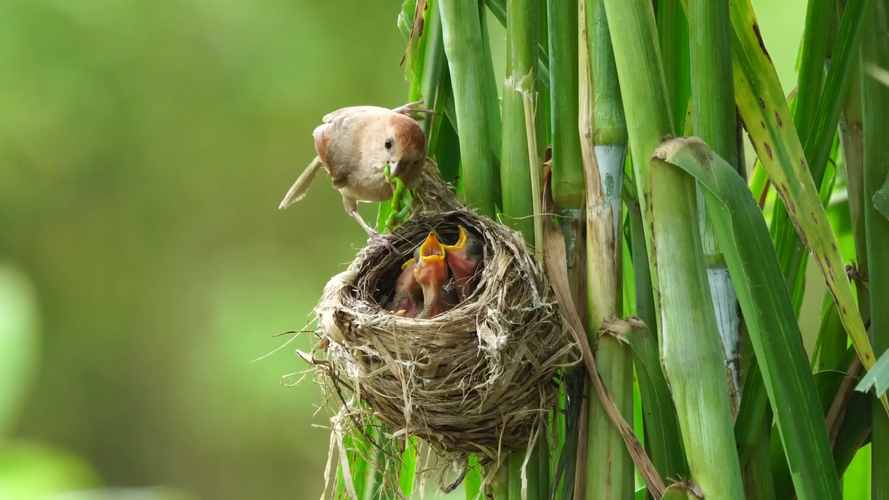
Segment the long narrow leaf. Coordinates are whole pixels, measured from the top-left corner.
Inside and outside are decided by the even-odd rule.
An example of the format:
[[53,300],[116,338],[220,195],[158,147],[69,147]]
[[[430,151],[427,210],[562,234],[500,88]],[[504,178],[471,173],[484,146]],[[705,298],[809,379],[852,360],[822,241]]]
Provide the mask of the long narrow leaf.
[[[866,14],[871,11],[872,0],[852,0],[847,3],[836,37],[829,70],[825,81],[823,73],[825,42],[829,40],[827,27],[831,25],[830,15],[833,10],[833,1],[813,0],[809,5],[809,13],[819,19],[814,25],[806,27],[806,45],[818,46],[817,53],[808,53],[804,47],[803,66],[800,73],[800,82],[795,117],[796,126],[815,186],[823,187],[825,174],[843,103],[854,74],[852,69],[856,62],[861,39],[862,27]],[[806,249],[796,232],[783,205],[778,204],[773,219],[773,231],[776,235],[776,246],[780,263],[790,285],[794,287],[795,306],[799,308],[803,292]],[[823,92],[821,85],[824,80]]]
[[849,286],[837,243],[809,171],[799,138],[792,124],[790,113],[774,67],[763,45],[750,0],[731,0],[731,16],[734,38],[732,55],[736,98],[739,110],[756,151],[772,182],[785,204],[798,232],[816,259],[837,305],[843,323],[864,366],[870,368],[875,362],[875,356]]

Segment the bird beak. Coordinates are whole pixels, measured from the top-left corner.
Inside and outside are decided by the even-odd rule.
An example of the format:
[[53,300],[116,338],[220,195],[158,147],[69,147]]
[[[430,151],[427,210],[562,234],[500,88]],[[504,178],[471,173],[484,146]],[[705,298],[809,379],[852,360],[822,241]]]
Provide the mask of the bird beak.
[[448,245],[446,244],[442,246],[448,251],[461,250],[465,248],[467,244],[468,240],[468,234],[465,228],[461,225],[459,228],[459,234],[458,239],[454,244]]
[[437,234],[432,230],[419,248],[419,259],[422,263],[426,263],[444,260],[444,248],[438,239]]
[[392,161],[389,162],[390,168],[390,177],[394,177],[392,178],[398,177],[401,171],[401,163],[400,161],[396,162],[390,162]]

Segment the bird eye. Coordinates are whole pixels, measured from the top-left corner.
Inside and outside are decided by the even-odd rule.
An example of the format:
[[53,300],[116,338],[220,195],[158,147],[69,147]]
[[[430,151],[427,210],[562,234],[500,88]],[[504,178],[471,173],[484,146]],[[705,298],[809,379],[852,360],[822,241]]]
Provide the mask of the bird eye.
[[393,144],[393,141],[390,137],[388,140],[387,138],[384,145],[387,150],[389,150],[392,148]]

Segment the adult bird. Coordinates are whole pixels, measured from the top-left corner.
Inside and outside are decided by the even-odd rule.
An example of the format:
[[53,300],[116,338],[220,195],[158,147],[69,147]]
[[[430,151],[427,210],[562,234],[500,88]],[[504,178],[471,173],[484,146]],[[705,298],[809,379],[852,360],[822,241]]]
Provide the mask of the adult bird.
[[409,189],[418,177],[426,161],[426,141],[422,128],[409,114],[426,111],[413,103],[394,109],[371,106],[358,106],[342,108],[324,116],[321,125],[314,129],[313,133],[316,156],[286,193],[278,208],[285,209],[304,197],[317,171],[323,166],[331,177],[333,185],[341,194],[345,211],[358,222],[371,238],[378,236],[377,232],[365,222],[358,211],[358,202],[378,202],[393,198],[395,179],[401,179]]

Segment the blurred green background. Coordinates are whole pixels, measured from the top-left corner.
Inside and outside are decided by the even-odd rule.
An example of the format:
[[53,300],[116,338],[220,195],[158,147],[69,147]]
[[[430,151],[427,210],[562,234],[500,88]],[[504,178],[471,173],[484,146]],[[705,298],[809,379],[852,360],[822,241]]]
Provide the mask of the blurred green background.
[[[318,497],[327,444],[326,412],[313,416],[321,397],[310,379],[289,388],[287,374],[306,369],[293,353],[311,343],[305,335],[260,361],[290,338],[275,334],[303,327],[327,277],[343,269],[365,237],[345,214],[327,180],[318,181],[306,200],[285,213],[274,209],[281,196],[313,154],[310,132],[326,111],[352,104],[400,105],[407,94],[399,63],[403,46],[394,24],[401,1],[233,0],[166,0],[158,2],[107,0],[3,0],[0,4],[0,499],[28,499],[72,489],[125,488],[76,498],[131,498],[298,499]],[[756,3],[766,41],[786,83],[794,80],[793,64],[804,17],[803,0],[761,0]],[[494,31],[494,45],[502,47],[502,33]]]

